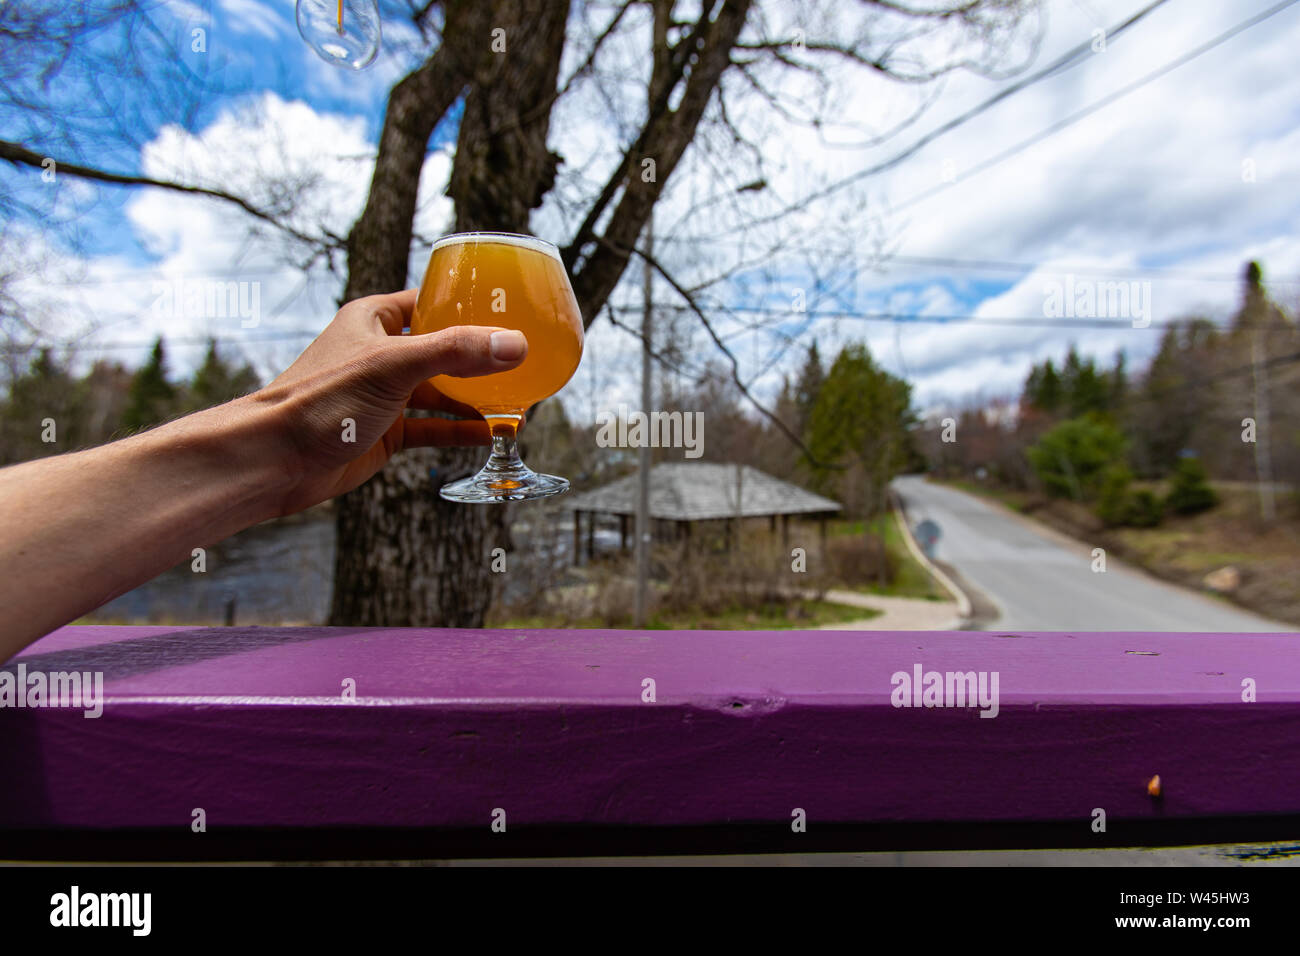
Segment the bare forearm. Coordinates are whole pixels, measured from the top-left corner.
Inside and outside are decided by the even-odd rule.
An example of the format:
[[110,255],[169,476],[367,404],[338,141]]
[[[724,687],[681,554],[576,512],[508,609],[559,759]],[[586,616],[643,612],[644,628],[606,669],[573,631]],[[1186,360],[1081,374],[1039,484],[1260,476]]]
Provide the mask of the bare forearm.
[[0,663],[37,638],[130,589],[227,536],[278,513],[279,500],[294,479],[284,471],[274,445],[284,437],[277,434],[276,412],[264,398],[250,396],[99,448],[31,462],[0,470]]
[[[489,443],[489,428],[476,410],[445,398],[430,382],[438,376],[471,377],[514,369],[527,357],[527,341],[519,331],[487,326],[458,326],[427,334],[407,335],[417,294],[412,290],[348,302],[298,359],[270,384],[254,394],[103,447],[0,469],[0,664],[40,636],[71,621],[229,535],[268,518],[293,513],[358,487],[403,448]],[[464,419],[405,417],[407,407],[455,414]]]

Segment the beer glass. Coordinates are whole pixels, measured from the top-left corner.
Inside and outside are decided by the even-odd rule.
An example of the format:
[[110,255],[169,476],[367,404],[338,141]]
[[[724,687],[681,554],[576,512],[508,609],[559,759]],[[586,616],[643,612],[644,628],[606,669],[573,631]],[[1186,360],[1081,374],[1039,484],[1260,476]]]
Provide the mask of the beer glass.
[[560,389],[576,372],[583,350],[583,321],[558,249],[551,243],[529,236],[506,233],[476,232],[444,236],[434,243],[411,320],[410,333],[421,334],[461,325],[497,327],[521,331],[529,343],[525,360],[513,369],[478,377],[434,376],[429,382],[445,396],[475,408],[489,424],[493,443],[488,461],[477,475],[442,486],[440,493],[445,500],[467,502],[499,502],[546,497],[567,491],[570,483],[565,478],[533,472],[520,460],[515,435],[527,409]]

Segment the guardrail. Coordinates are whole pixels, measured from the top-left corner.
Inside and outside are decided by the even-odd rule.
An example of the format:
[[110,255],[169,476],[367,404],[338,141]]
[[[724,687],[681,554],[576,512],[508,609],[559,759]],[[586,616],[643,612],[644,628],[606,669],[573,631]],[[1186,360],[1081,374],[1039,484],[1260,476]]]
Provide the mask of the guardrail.
[[[0,859],[370,859],[1012,847],[1101,847],[1293,839],[1300,827],[1300,635],[782,631],[762,632],[73,626],[38,641],[0,672]],[[102,676],[102,708],[48,705],[73,672]],[[37,673],[46,677],[44,704],[32,695]]]

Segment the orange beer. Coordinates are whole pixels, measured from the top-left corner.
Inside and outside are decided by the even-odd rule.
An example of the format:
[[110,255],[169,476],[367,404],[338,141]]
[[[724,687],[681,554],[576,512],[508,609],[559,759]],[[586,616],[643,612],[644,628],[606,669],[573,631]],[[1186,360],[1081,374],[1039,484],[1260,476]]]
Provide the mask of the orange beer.
[[478,410],[496,431],[505,424],[512,433],[524,412],[565,385],[577,369],[583,349],[583,327],[579,309],[557,250],[553,245],[531,237],[492,233],[472,233],[445,237],[434,244],[411,321],[411,334],[423,334],[458,325],[491,326],[522,331],[528,342],[527,358],[514,369],[478,377],[435,376],[430,381],[441,393]]

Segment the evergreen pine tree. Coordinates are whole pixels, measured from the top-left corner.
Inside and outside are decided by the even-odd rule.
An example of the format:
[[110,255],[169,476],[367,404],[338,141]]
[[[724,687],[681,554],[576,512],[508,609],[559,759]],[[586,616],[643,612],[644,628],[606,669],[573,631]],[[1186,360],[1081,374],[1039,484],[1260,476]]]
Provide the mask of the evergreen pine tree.
[[220,355],[215,339],[210,339],[203,364],[197,370],[190,385],[187,406],[192,411],[221,404],[257,388],[260,383],[257,374],[246,364],[237,371]]
[[1173,473],[1170,490],[1165,500],[1166,508],[1181,514],[1193,514],[1210,509],[1218,503],[1218,496],[1209,481],[1207,473],[1199,458],[1185,455],[1178,460]]
[[176,390],[166,377],[164,344],[161,335],[156,341],[149,359],[133,376],[128,395],[127,405],[122,417],[122,427],[131,430],[147,428],[163,422],[175,412]]
[[822,365],[816,340],[809,346],[806,358],[794,387],[793,402],[796,418],[794,423],[796,433],[805,438],[813,410],[817,402],[826,378],[826,373]]

